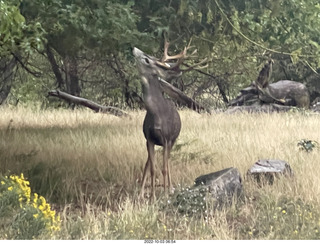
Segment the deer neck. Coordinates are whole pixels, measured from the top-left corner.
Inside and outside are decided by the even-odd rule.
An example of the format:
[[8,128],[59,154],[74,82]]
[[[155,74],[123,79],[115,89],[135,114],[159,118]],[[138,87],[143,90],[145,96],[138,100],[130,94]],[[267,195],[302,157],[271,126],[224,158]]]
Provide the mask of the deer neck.
[[143,82],[143,97],[144,101],[147,111],[151,112],[152,113],[157,113],[158,110],[167,106],[167,102],[164,97],[158,80],[158,76],[154,76],[147,77],[143,77],[147,79],[146,82]]

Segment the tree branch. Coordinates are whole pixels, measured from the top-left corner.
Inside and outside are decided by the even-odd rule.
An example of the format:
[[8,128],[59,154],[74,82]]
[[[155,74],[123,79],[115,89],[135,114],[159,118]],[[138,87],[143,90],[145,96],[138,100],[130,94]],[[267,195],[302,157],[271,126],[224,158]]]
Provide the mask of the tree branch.
[[24,69],[29,73],[36,77],[40,77],[41,76],[41,72],[37,72],[33,71],[24,64],[21,59],[20,55],[14,54],[16,53],[11,52],[11,53],[17,61],[23,68]]
[[[229,101],[226,95],[225,88],[224,90],[223,85],[221,81],[220,82],[221,78],[218,76],[216,76],[205,72],[199,69],[193,69],[198,72],[199,72],[199,73],[210,77],[214,79],[215,82],[218,87],[220,93],[222,97],[224,102],[226,103],[224,104],[228,104]],[[188,67],[190,67],[190,66],[186,64],[182,64]]]
[[199,113],[203,110],[209,113],[210,114],[211,113],[209,109],[203,106],[195,101],[191,98],[186,95],[180,90],[172,85],[166,81],[160,78],[159,77],[159,81],[162,88],[164,92],[165,92],[171,97],[186,105],[189,108]]

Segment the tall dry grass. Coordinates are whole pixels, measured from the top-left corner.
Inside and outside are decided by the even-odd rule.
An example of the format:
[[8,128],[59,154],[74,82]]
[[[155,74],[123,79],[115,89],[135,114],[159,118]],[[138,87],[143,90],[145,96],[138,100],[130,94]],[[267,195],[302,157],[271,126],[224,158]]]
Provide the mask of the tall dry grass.
[[[130,112],[131,118],[120,118],[110,115],[93,113],[87,110],[74,110],[33,111],[23,108],[0,108],[0,168],[2,174],[23,173],[30,179],[32,189],[49,199],[61,213],[64,227],[59,235],[54,238],[61,239],[137,239],[145,238],[164,239],[168,238],[181,239],[259,239],[286,238],[285,234],[260,229],[259,234],[254,232],[254,226],[262,223],[260,216],[263,211],[256,203],[260,201],[269,202],[264,208],[274,211],[272,206],[281,203],[283,197],[295,200],[300,199],[304,202],[315,206],[320,204],[320,180],[318,176],[320,169],[320,158],[318,149],[308,153],[298,150],[297,144],[300,139],[310,139],[319,142],[320,119],[318,115],[306,113],[267,114],[219,114],[207,115],[185,110],[181,111],[182,129],[171,155],[170,164],[173,182],[176,188],[193,185],[193,180],[200,175],[236,166],[244,177],[249,168],[259,159],[280,159],[289,162],[295,175],[292,179],[281,179],[271,186],[266,186],[262,189],[249,181],[244,181],[245,191],[249,200],[241,208],[215,212],[216,219],[189,218],[163,211],[159,208],[161,201],[152,205],[145,202],[137,202],[137,194],[140,189],[140,181],[147,154],[142,128],[145,111]],[[161,200],[162,162],[161,148],[157,148],[157,194]],[[241,222],[246,222],[248,229],[239,228]],[[291,233],[287,238],[299,238]],[[73,218],[76,212],[82,219]],[[266,209],[266,219],[270,215]]]

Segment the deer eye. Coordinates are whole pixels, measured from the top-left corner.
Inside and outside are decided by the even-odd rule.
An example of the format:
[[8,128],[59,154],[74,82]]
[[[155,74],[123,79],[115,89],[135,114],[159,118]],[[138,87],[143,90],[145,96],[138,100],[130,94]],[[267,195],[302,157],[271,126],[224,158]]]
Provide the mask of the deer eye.
[[145,61],[148,65],[149,63],[149,59],[147,58],[145,58]]

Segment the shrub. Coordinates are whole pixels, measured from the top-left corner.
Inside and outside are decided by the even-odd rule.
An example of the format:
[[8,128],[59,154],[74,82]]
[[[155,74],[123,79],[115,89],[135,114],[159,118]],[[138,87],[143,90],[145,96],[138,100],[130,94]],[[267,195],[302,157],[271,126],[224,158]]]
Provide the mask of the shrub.
[[0,215],[2,228],[0,228],[4,232],[0,232],[0,239],[35,239],[42,236],[45,237],[60,229],[60,217],[56,215],[55,211],[50,209],[51,207],[43,196],[39,196],[37,193],[31,194],[31,189],[29,185],[29,181],[25,179],[23,173],[19,176],[15,175],[7,176],[0,176]]
[[300,148],[298,149],[304,151],[309,152],[313,151],[313,149],[318,147],[318,142],[313,140],[305,139],[301,139],[297,144],[297,146]]

